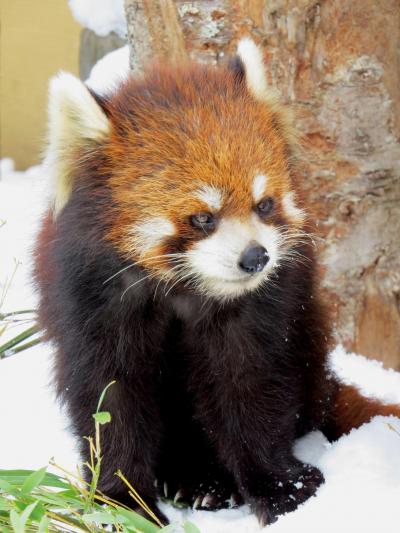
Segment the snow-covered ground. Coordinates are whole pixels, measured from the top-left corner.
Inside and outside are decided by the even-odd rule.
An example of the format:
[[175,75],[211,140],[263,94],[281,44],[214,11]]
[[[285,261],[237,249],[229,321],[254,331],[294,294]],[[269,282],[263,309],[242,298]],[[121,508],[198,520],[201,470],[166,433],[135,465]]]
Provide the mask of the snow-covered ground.
[[[285,516],[267,529],[277,533],[300,531],[311,533],[347,531],[354,533],[398,532],[400,527],[400,419],[377,418],[330,445],[321,433],[313,433],[298,442],[296,449],[299,457],[319,467],[327,480],[316,495],[295,512]],[[0,361],[0,415],[2,435],[0,439],[0,468],[39,468],[55,457],[56,462],[73,471],[79,460],[74,443],[67,430],[67,420],[54,400],[51,387],[52,350],[50,345],[40,344],[29,350]],[[2,161],[0,185],[0,219],[6,222],[0,229],[0,248],[2,255],[0,266],[0,292],[5,280],[13,274],[16,260],[20,263],[4,302],[2,311],[12,311],[35,306],[36,300],[30,282],[31,250],[41,213],[46,203],[47,179],[43,166],[34,167],[25,172],[13,172],[11,161]],[[360,356],[347,354],[339,346],[332,355],[332,367],[346,381],[358,384],[364,393],[387,401],[400,403],[400,373],[383,369],[379,363],[370,361]],[[184,514],[199,526],[203,533],[259,532],[257,521],[246,508],[212,513],[201,511],[182,511],[163,505],[164,510],[169,517],[180,522]]]
[[[319,467],[324,474],[326,481],[317,494],[296,511],[280,518],[277,523],[264,529],[276,533],[308,532],[397,533],[400,529],[400,419],[378,417],[331,445],[319,432],[310,434],[297,443],[296,450],[298,457]],[[39,344],[33,348],[0,361],[0,468],[39,468],[54,457],[57,463],[72,471],[79,460],[75,448],[75,444],[68,432],[66,418],[54,400],[51,385],[52,347],[46,344]],[[31,252],[40,217],[46,204],[50,181],[43,166],[32,167],[25,172],[14,172],[12,161],[4,159],[1,164],[0,191],[0,297],[7,280],[11,279],[17,261],[18,266],[0,312],[13,311],[35,307],[36,299],[31,283]],[[347,354],[339,346],[332,355],[332,368],[345,381],[357,384],[365,394],[387,401],[400,403],[400,373],[383,369],[380,364],[353,354]],[[260,530],[257,521],[247,508],[211,513],[203,511],[182,511],[163,504],[164,512],[172,519],[181,522],[183,515],[199,526],[202,533],[254,533]],[[103,60],[91,77],[91,83],[104,89],[104,82],[124,77],[127,64],[127,49],[118,53],[119,61]],[[6,331],[0,339],[0,345],[18,331],[14,328]],[[118,72],[110,72],[113,66],[117,65]]]

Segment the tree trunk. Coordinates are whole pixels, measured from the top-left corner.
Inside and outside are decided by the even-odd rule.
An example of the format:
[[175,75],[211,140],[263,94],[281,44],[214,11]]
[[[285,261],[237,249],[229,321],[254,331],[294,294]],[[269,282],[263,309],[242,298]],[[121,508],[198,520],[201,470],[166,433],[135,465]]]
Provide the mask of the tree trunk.
[[234,52],[237,40],[247,34],[263,46],[269,81],[298,112],[298,124],[304,135],[307,159],[304,186],[319,222],[323,284],[332,306],[337,337],[349,349],[382,360],[386,365],[400,369],[400,144],[400,5],[398,0],[319,0],[248,0],[183,1],[163,0],[126,0],[132,68],[138,71],[148,59],[155,56],[178,60],[186,54],[200,62],[217,63],[226,55]]

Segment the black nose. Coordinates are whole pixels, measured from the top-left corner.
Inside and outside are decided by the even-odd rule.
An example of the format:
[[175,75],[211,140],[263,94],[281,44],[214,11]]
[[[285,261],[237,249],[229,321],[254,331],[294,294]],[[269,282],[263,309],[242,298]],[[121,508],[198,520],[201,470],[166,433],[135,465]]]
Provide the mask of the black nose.
[[249,245],[243,252],[240,259],[239,263],[239,267],[244,271],[251,274],[261,272],[269,260],[269,256],[267,251],[264,247],[257,245]]

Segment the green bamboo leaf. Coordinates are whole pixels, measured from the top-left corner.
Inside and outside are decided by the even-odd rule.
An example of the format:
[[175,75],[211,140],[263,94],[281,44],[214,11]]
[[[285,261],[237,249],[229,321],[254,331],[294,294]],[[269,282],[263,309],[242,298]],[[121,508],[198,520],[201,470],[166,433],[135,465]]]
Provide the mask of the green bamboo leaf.
[[30,518],[30,520],[34,521],[39,523],[45,514],[46,510],[43,504],[39,501],[36,501],[37,505],[36,506],[31,513]]
[[86,522],[100,524],[104,524],[108,525],[111,524],[115,524],[119,522],[119,520],[114,516],[110,513],[98,511],[90,513],[88,513],[82,515],[82,519]]
[[9,516],[8,514],[7,517],[6,525],[0,523],[0,533],[13,533],[13,530],[7,525],[10,523]]
[[111,382],[103,389],[103,390],[100,396],[96,411],[96,413],[98,413],[103,402],[103,401],[108,389],[117,382],[115,380]]
[[71,488],[64,490],[59,491],[56,493],[64,499],[72,501],[81,501],[81,494],[77,488],[72,486],[71,487]]
[[185,533],[201,533],[197,526],[190,522],[186,521],[183,525],[183,526]]
[[96,422],[97,422],[102,425],[109,423],[111,420],[111,415],[109,412],[105,411],[100,411],[102,412],[96,412],[96,413],[92,415]]
[[40,485],[44,478],[46,474],[46,471],[47,467],[43,467],[43,468],[33,472],[26,478],[21,487],[21,491],[24,495],[28,494],[35,488]]
[[11,494],[16,491],[16,487],[14,486],[5,479],[1,477],[0,478],[0,490],[2,490],[10,493]]
[[37,500],[26,507],[20,516],[21,520],[22,528],[23,526],[23,531],[25,531],[25,526],[31,514],[37,505],[38,504]]
[[46,533],[48,530],[50,524],[50,520],[45,514],[40,521],[38,528],[38,533]]
[[14,509],[10,511],[10,519],[11,525],[15,533],[24,533],[25,528],[24,527],[21,516],[15,509]]
[[[0,480],[3,480],[11,484],[15,487],[21,487],[25,481],[31,474],[36,472],[31,470],[0,470]],[[42,486],[52,487],[56,488],[69,489],[71,488],[70,484],[65,481],[57,475],[50,473],[46,473],[41,483]]]
[[115,515],[119,520],[120,522],[128,527],[132,527],[138,530],[142,533],[159,533],[160,528],[148,520],[137,513],[129,510],[118,507]]
[[9,514],[8,511],[9,511],[11,506],[12,506],[12,502],[11,500],[7,498],[2,498],[0,495],[0,516],[4,516]]
[[55,509],[53,510],[62,509],[68,507],[78,511],[82,510],[83,506],[83,501],[76,499],[67,499],[61,496],[56,493],[48,492],[44,493],[35,491],[35,499],[41,502],[45,505],[47,509]]

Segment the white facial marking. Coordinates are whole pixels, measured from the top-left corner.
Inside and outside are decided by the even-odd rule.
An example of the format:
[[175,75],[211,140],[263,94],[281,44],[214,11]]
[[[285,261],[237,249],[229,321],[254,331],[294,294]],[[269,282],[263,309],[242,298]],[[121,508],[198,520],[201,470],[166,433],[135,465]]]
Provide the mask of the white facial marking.
[[133,237],[133,246],[135,251],[142,255],[143,255],[148,251],[158,245],[167,237],[175,234],[175,226],[171,221],[164,217],[152,217],[143,220],[133,227],[130,232]]
[[294,197],[294,192],[289,192],[284,195],[282,200],[282,204],[285,212],[287,216],[297,222],[303,222],[305,218],[305,213],[302,209],[298,208],[295,204]]
[[198,189],[195,193],[195,197],[206,203],[210,208],[212,210],[217,210],[221,209],[223,201],[223,195],[222,191],[215,187],[207,185],[205,185]]
[[[190,269],[197,275],[200,285],[206,293],[212,294],[223,299],[229,299],[256,288],[267,278],[269,273],[277,266],[279,257],[279,247],[280,235],[278,230],[271,225],[267,225],[260,221],[256,215],[252,214],[246,222],[235,218],[222,219],[216,231],[209,237],[197,242],[186,255]],[[261,273],[251,275],[247,274],[240,269],[239,264],[240,258],[244,250],[252,242],[256,242],[267,250],[269,257],[269,261]]]
[[265,194],[265,190],[267,181],[267,177],[262,174],[258,174],[254,177],[252,187],[252,192],[253,198],[255,202],[258,202],[263,199],[263,198]]

